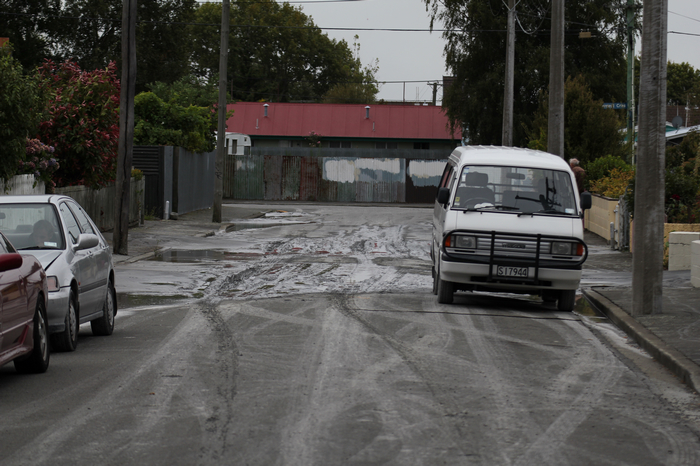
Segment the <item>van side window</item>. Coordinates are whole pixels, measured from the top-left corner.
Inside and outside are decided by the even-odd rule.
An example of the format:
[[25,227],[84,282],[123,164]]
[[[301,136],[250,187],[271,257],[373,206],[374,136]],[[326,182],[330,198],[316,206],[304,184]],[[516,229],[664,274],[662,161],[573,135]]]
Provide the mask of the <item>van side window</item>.
[[454,168],[449,164],[447,164],[443,173],[441,179],[439,186],[440,187],[447,187],[449,186],[449,182],[454,172]]

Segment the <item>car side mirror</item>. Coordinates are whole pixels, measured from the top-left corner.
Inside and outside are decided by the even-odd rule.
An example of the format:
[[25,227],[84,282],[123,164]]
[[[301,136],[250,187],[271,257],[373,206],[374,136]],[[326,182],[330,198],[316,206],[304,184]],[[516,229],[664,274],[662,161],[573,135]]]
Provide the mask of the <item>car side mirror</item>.
[[592,206],[592,198],[591,193],[586,191],[586,192],[581,193],[580,200],[581,204],[581,208],[584,210],[590,209]]
[[440,187],[438,190],[437,197],[437,202],[442,205],[446,205],[449,200],[450,192],[448,188],[444,187]]
[[75,244],[74,249],[77,251],[88,249],[95,247],[99,244],[99,240],[97,236],[93,234],[86,234],[84,233],[79,235],[77,243]]
[[23,260],[22,256],[18,253],[6,253],[4,254],[0,254],[0,272],[3,272],[20,268],[23,264]]

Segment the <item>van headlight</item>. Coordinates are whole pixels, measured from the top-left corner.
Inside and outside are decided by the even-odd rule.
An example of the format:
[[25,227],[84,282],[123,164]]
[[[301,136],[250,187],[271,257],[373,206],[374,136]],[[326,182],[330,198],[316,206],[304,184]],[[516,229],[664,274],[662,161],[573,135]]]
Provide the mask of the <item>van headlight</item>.
[[476,249],[476,243],[477,245],[476,237],[472,236],[458,235],[450,235],[445,242],[445,246],[447,247],[465,249]]
[[581,256],[583,255],[584,249],[583,245],[579,243],[565,242],[560,242],[556,241],[551,243],[551,255],[562,255],[573,256],[571,255]]

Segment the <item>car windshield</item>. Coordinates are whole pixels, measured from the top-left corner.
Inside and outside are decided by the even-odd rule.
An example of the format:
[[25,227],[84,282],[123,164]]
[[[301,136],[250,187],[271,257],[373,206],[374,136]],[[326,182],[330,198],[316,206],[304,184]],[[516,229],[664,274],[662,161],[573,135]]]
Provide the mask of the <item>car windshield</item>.
[[458,210],[497,211],[536,214],[577,215],[575,199],[571,178],[568,172],[544,169],[501,166],[464,166],[458,180],[452,209]]
[[50,204],[38,203],[34,204],[0,204],[0,229],[14,246],[18,250],[51,249],[64,249],[65,245],[55,207]]

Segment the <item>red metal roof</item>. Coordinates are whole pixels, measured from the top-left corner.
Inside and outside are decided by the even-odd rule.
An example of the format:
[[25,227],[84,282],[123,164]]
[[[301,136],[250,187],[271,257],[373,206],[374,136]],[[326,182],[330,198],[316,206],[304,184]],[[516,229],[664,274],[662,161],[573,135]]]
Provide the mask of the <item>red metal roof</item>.
[[227,131],[247,134],[251,136],[306,137],[312,131],[324,137],[397,139],[442,140],[461,139],[461,131],[457,130],[453,136],[449,131],[448,120],[441,107],[436,106],[384,105],[369,105],[369,118],[366,118],[366,105],[352,104],[280,103],[268,103],[266,117],[264,103],[254,102],[239,102],[227,106],[229,111],[234,110],[233,116],[227,120]]

